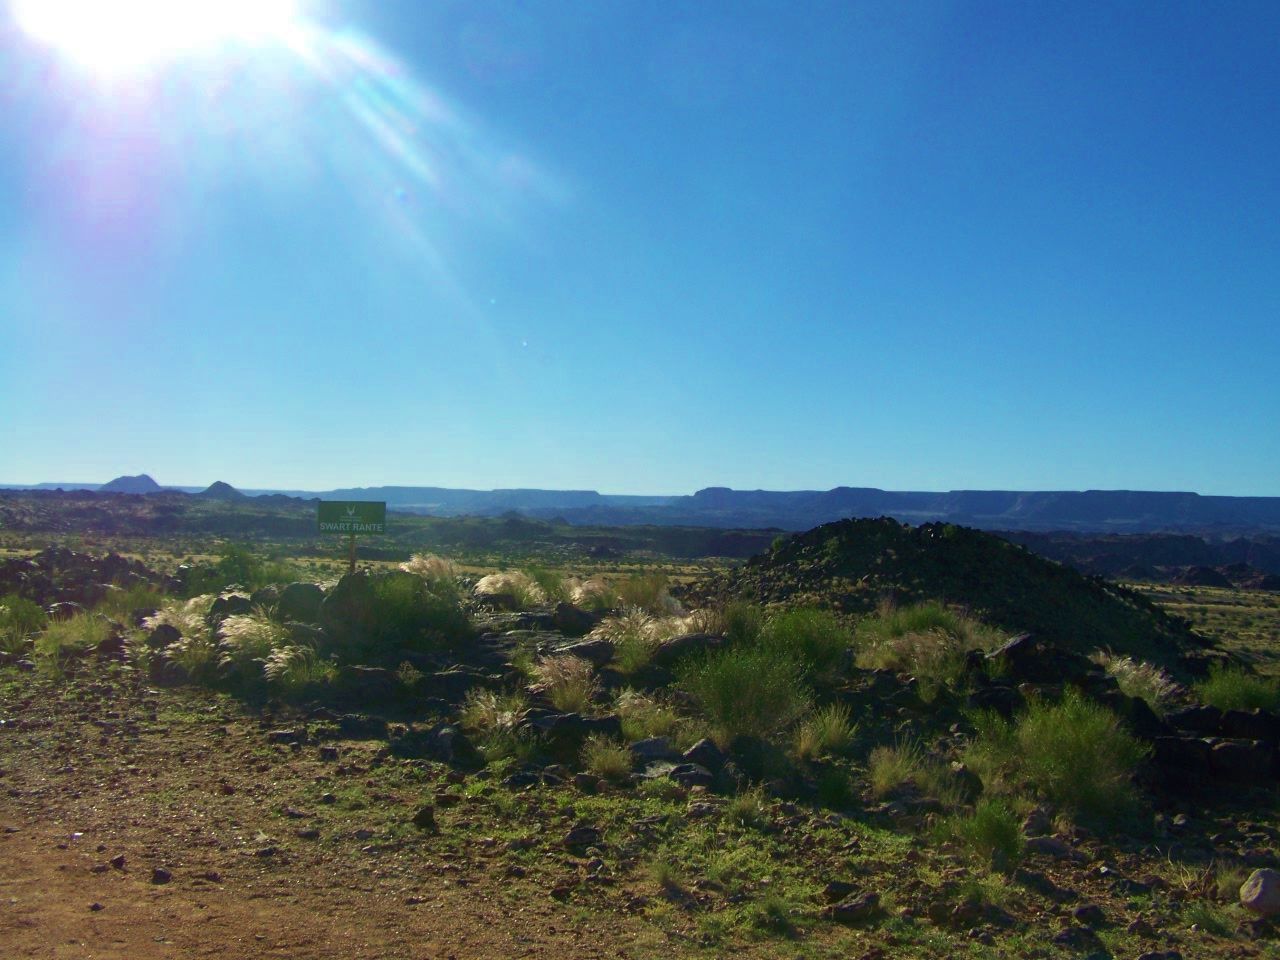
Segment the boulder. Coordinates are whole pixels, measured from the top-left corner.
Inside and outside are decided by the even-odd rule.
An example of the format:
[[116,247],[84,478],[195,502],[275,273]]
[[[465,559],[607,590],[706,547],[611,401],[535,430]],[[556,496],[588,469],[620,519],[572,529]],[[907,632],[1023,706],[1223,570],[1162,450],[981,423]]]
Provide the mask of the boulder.
[[680,759],[680,754],[672,745],[666,737],[652,737],[632,743],[629,748],[637,761],[645,764],[660,760],[673,760]]
[[1205,775],[1209,772],[1212,742],[1203,738],[1170,736],[1156,738],[1154,742],[1154,759],[1157,765],[1175,768],[1184,772]]
[[393,699],[398,695],[400,686],[398,677],[393,671],[382,668],[359,665],[341,666],[333,685],[336,694],[342,699],[354,705],[369,706],[376,706]]
[[829,906],[822,912],[825,918],[841,924],[853,925],[865,923],[875,919],[881,912],[879,895],[873,892],[868,892]]
[[1080,654],[1060,648],[1041,640],[1028,632],[1013,638],[987,655],[987,660],[998,664],[1007,676],[1016,682],[1049,683],[1078,682],[1093,670],[1093,664],[1088,658]]
[[1224,739],[1213,744],[1210,753],[1210,768],[1213,773],[1223,778],[1243,782],[1266,782],[1271,778],[1273,750],[1269,744],[1256,740],[1230,740]]
[[592,630],[598,622],[597,616],[572,604],[562,601],[557,603],[553,613],[552,627],[566,636],[575,637],[583,636]]
[[1139,738],[1149,741],[1172,733],[1169,728],[1142,698],[1129,696],[1118,690],[1110,690],[1094,696],[1096,701],[1118,715],[1125,723],[1133,734]]
[[324,600],[324,592],[316,583],[296,582],[288,585],[281,590],[277,603],[278,614],[282,620],[306,623],[316,623],[320,618],[321,606]]
[[572,644],[559,650],[559,653],[573,655],[589,662],[598,669],[606,666],[613,660],[615,652],[615,645],[612,641],[605,639],[591,639]]
[[726,756],[714,742],[708,738],[702,738],[682,754],[682,759],[687,762],[693,763],[712,771],[720,769],[726,761]]
[[1166,713],[1165,722],[1175,730],[1184,730],[1211,736],[1219,733],[1223,714],[1218,708],[1207,706],[1193,706]]
[[1240,888],[1239,897],[1241,904],[1247,909],[1263,917],[1269,917],[1280,914],[1280,871],[1265,868],[1255,870]]
[[655,651],[650,662],[651,666],[659,668],[668,668],[684,657],[719,648],[725,641],[723,637],[704,633],[695,633],[675,637],[662,643]]
[[247,595],[239,593],[229,593],[217,597],[211,606],[206,619],[212,627],[216,628],[228,617],[234,615],[242,615],[250,613],[253,608],[251,598]]
[[154,628],[147,637],[145,642],[148,648],[157,651],[166,649],[175,642],[182,638],[177,628],[169,624],[165,623]]
[[1227,710],[1221,715],[1220,728],[1223,735],[1230,738],[1265,741],[1272,744],[1280,743],[1280,715],[1256,708],[1252,710]]

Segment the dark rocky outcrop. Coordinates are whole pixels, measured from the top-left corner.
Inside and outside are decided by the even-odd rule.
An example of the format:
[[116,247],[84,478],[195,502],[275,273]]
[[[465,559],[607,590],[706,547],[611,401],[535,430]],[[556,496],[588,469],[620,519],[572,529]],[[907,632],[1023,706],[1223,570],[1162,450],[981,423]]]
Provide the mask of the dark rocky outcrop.
[[1027,632],[1065,654],[1086,655],[1099,647],[1182,672],[1181,655],[1209,644],[1183,621],[1170,615],[1135,591],[1046,560],[998,536],[969,528],[937,523],[914,527],[885,518],[877,520],[848,520],[827,524],[781,542],[730,574],[712,577],[694,586],[689,593],[699,599],[743,597],[766,603],[795,605],[811,604],[850,614],[867,613],[886,597],[902,603],[933,599],[964,606],[988,622],[1011,631]]

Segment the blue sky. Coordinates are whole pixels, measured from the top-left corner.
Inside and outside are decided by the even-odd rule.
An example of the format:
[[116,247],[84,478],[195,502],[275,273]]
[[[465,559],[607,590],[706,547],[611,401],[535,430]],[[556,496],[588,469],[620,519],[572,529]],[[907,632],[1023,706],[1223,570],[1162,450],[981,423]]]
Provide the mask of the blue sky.
[[860,485],[899,489],[1174,489],[1280,496],[1280,5],[1254,4],[530,3],[304,0],[288,32],[103,65],[5,10],[0,21],[0,481],[91,481],[146,470],[163,483],[315,488],[389,483],[682,494],[706,485],[782,489]]

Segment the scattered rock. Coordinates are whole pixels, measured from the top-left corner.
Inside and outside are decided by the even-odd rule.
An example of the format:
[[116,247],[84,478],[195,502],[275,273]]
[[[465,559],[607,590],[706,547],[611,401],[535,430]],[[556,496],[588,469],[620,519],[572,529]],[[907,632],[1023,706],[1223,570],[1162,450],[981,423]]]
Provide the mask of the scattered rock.
[[287,585],[281,590],[277,602],[278,615],[282,621],[294,621],[310,624],[318,622],[322,603],[324,599],[324,592],[316,583],[298,582]]
[[93,912],[97,912],[104,909],[104,905],[99,902],[95,902],[90,904],[88,909]]
[[680,754],[672,745],[666,737],[651,737],[631,744],[630,749],[636,759],[643,763],[665,760],[680,759]]
[[157,867],[152,870],[151,881],[152,884],[166,884],[170,882],[172,878],[171,872],[167,869],[161,867]]
[[1102,925],[1105,921],[1105,914],[1101,906],[1092,903],[1080,905],[1071,910],[1071,914],[1074,919],[1085,926],[1094,927]]
[[855,884],[845,881],[833,880],[826,885],[823,891],[823,899],[829,904],[834,904],[849,899],[855,892],[857,888]]
[[1026,839],[1025,847],[1028,851],[1058,859],[1079,862],[1086,862],[1088,858],[1083,854],[1074,849],[1058,837],[1046,836]]
[[[557,603],[553,613],[552,624],[553,628],[566,636],[573,637],[583,636],[592,630],[599,620],[596,616],[569,603],[562,601]],[[595,663],[596,667],[603,666],[610,661],[606,660],[602,663]],[[610,658],[613,653],[610,649]]]
[[114,857],[109,861],[111,867],[117,870],[124,870],[127,864],[127,858],[122,854]]

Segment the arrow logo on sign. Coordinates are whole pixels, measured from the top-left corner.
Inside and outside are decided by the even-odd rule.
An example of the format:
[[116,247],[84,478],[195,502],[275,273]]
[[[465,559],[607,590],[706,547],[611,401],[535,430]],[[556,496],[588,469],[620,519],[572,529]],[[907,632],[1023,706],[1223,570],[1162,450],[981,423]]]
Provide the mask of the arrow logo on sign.
[[354,517],[356,514],[356,508],[354,506],[346,508],[346,515],[349,517]]

